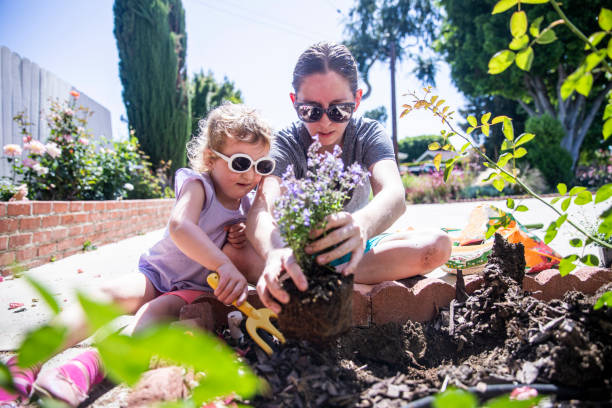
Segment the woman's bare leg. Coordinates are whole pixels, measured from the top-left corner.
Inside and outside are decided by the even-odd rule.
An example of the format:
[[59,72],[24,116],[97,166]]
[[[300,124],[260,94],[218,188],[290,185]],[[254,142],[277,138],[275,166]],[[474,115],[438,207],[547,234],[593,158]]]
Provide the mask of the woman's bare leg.
[[447,234],[435,231],[408,231],[410,232],[395,233],[382,239],[377,246],[366,253],[359,264],[355,273],[355,283],[374,284],[384,281],[401,279],[413,276],[425,274],[444,264],[450,258],[452,243]]

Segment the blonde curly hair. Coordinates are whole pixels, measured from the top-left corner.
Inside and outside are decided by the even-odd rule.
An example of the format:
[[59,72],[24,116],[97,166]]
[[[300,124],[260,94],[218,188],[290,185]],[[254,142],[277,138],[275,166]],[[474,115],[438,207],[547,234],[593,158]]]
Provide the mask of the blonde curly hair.
[[199,132],[187,145],[187,151],[190,167],[200,173],[210,171],[209,164],[216,157],[209,149],[220,151],[228,138],[248,143],[257,144],[262,143],[268,148],[272,143],[272,132],[270,127],[255,110],[244,105],[227,102],[208,113],[207,119],[201,119],[198,124]]

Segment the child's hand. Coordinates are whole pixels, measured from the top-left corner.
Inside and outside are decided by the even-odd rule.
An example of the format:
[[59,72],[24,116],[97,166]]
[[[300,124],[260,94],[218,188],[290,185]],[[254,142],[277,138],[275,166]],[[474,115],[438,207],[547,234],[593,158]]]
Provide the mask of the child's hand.
[[248,292],[248,285],[246,279],[230,261],[218,267],[217,271],[219,275],[219,284],[214,293],[218,300],[228,305],[235,301],[236,301],[237,305],[241,305],[246,300]]
[[235,248],[239,249],[245,247],[247,242],[246,233],[245,234],[246,226],[244,222],[240,222],[238,223],[226,226],[224,228],[228,233],[227,238],[228,242]]

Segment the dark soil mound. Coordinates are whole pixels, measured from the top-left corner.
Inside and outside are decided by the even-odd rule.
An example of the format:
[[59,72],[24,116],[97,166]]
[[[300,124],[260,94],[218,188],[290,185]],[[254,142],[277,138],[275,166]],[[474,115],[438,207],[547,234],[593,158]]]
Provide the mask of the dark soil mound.
[[[570,393],[562,398],[579,397],[582,401],[593,400],[599,406],[612,398],[612,311],[605,308],[596,311],[591,308],[598,296],[589,297],[577,292],[569,292],[563,300],[540,301],[523,292],[520,285],[524,269],[522,245],[510,245],[497,236],[493,254],[484,272],[485,285],[463,301],[455,300],[434,319],[424,324],[412,322],[354,329],[325,347],[318,347],[306,342],[288,342],[270,358],[254,345],[246,358],[257,374],[269,382],[270,392],[249,402],[258,407],[332,407],[336,406],[379,407],[400,407],[411,401],[434,394],[446,386],[466,388],[486,384],[538,383],[553,384]],[[556,402],[556,406],[567,406],[568,402]],[[612,283],[599,292],[612,289]],[[585,403],[572,402],[572,406]]]

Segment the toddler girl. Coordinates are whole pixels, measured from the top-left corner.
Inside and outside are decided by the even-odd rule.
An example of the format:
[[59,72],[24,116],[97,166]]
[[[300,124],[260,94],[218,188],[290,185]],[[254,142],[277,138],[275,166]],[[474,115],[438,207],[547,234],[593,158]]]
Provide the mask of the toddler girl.
[[[107,284],[101,290],[100,296],[119,305],[128,313],[136,313],[133,321],[125,330],[127,335],[160,321],[178,317],[181,307],[192,302],[205,292],[211,290],[206,281],[207,274],[216,270],[220,277],[218,288],[213,292],[220,301],[230,305],[235,299],[239,305],[245,301],[247,294],[247,282],[256,282],[263,268],[264,262],[245,239],[244,223],[251,204],[252,192],[263,176],[271,174],[276,164],[268,155],[271,142],[271,130],[253,110],[242,105],[226,104],[211,112],[205,121],[200,122],[200,134],[187,144],[190,169],[178,169],[175,178],[176,200],[163,238],[139,258],[139,270]],[[44,370],[37,378],[39,367],[18,370],[15,357],[7,363],[14,376],[16,388],[23,397],[29,397],[33,391],[56,398],[75,406],[86,399],[91,387],[104,378],[97,350],[89,350],[58,368]],[[82,309],[74,308],[59,315],[61,323],[69,327],[70,335],[67,347],[75,344],[87,335]],[[9,395],[0,389],[0,401],[14,399],[16,395]]]

